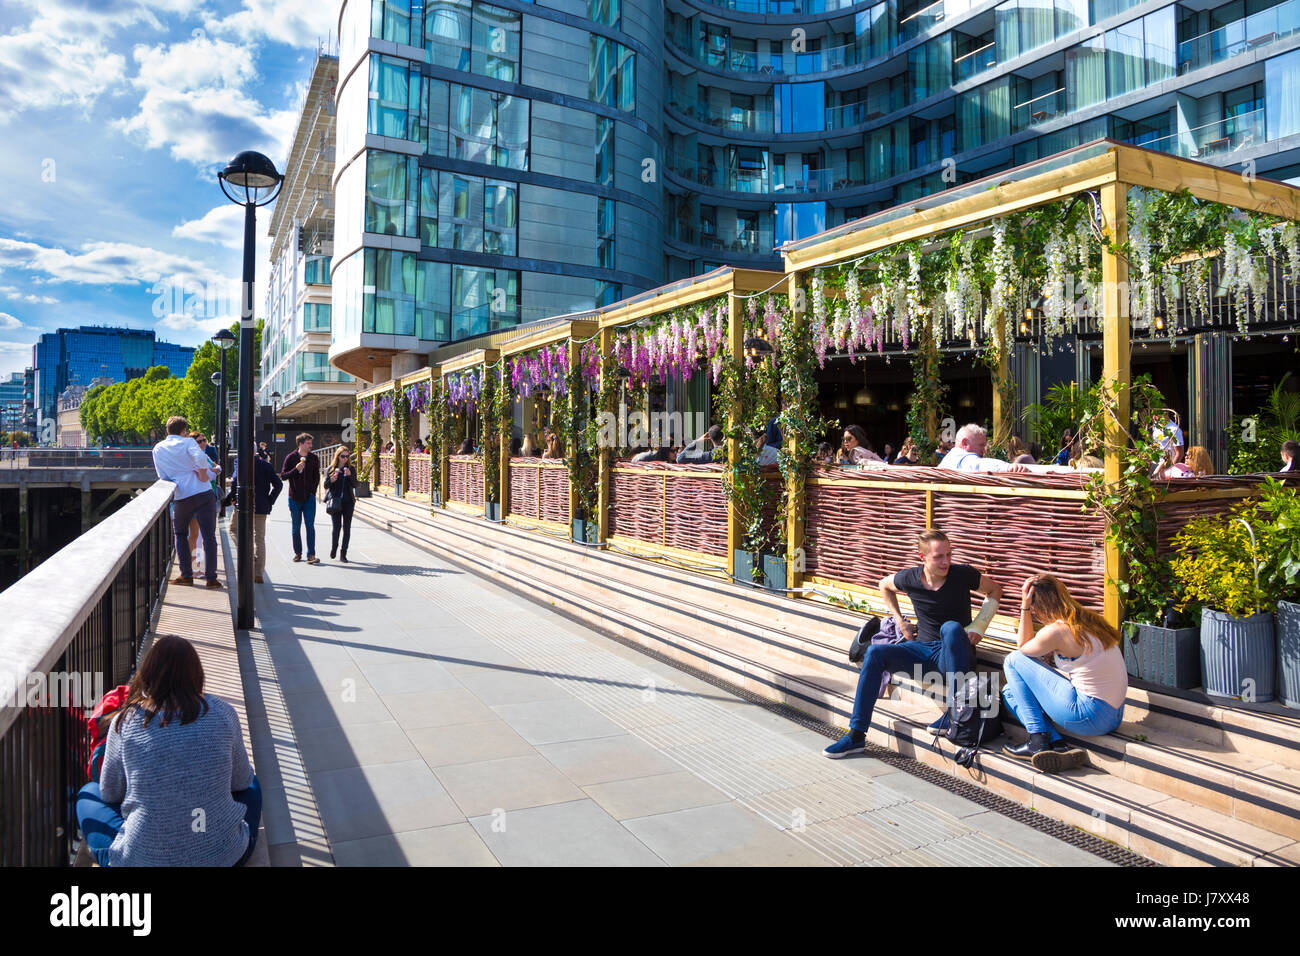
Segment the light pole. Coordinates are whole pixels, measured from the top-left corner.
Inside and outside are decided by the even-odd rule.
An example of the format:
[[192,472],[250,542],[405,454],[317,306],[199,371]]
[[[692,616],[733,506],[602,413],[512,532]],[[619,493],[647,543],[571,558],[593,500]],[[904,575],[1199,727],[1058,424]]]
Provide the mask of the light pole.
[[270,203],[277,197],[283,178],[270,159],[256,151],[244,151],[235,156],[218,175],[222,192],[233,202],[245,207],[245,220],[241,300],[239,374],[238,493],[237,516],[238,540],[244,544],[237,551],[237,629],[251,629],[254,624],[253,591],[253,542],[254,402],[253,388],[254,368],[254,335],[253,304],[256,240],[256,208]]
[[[215,400],[216,404],[214,430],[213,438],[217,447],[217,462],[222,470],[218,477],[220,517],[224,517],[225,513],[224,499],[225,495],[226,444],[223,419],[224,405],[224,361],[222,361],[223,370],[212,373],[210,378],[215,388]],[[224,360],[224,351],[220,354]]]
[[272,416],[271,453],[272,463],[278,466],[279,460],[277,454],[276,437],[277,439],[277,420],[279,403],[282,399],[281,394],[277,391],[273,391],[270,396],[273,418]]

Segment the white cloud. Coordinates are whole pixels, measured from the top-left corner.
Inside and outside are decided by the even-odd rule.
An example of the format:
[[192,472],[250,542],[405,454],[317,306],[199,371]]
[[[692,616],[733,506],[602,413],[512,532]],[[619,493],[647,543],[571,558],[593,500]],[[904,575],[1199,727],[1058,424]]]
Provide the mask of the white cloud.
[[139,68],[133,83],[144,89],[166,88],[178,92],[184,92],[215,87],[241,89],[257,76],[251,49],[247,46],[209,38],[201,31],[196,31],[191,39],[183,42],[150,47],[142,44],[134,47],[132,55]]
[[56,304],[58,300],[51,296],[37,295],[29,293],[25,293],[16,286],[0,286],[0,294],[11,300],[25,302],[31,304]]
[[230,248],[242,249],[243,243],[244,215],[242,207],[227,202],[222,205],[213,207],[199,219],[184,222],[173,229],[172,236],[215,244]]
[[23,323],[10,313],[0,312],[0,330],[11,331],[19,329],[23,327]]
[[0,237],[0,269],[19,269],[34,273],[31,280],[34,284],[67,283],[102,286],[143,283],[152,285],[161,281],[198,287],[215,287],[229,285],[226,278],[193,259],[134,244],[114,242],[87,242],[78,252],[29,242]]
[[290,46],[312,48],[320,41],[332,37],[335,41],[341,4],[337,2],[322,2],[318,0],[243,0],[243,9],[224,17],[210,17],[204,24],[210,32],[250,42],[261,39]]
[[222,328],[228,328],[239,316],[225,316],[203,319],[182,313],[172,313],[159,320],[156,327],[179,333],[188,340],[205,340]]

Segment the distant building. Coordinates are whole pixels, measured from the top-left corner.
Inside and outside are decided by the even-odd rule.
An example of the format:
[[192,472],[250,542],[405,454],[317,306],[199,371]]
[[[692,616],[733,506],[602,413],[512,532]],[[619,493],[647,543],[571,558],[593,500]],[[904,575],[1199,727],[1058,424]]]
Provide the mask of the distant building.
[[36,437],[40,441],[40,423],[56,418],[59,396],[71,385],[87,387],[97,378],[112,382],[123,382],[143,375],[149,368],[160,365],[168,367],[173,376],[182,377],[186,374],[195,352],[194,348],[158,341],[153,330],[83,326],[43,334],[33,348],[34,394],[34,422]]
[[25,376],[23,372],[15,372],[10,374],[7,380],[0,379],[0,432],[24,430]]

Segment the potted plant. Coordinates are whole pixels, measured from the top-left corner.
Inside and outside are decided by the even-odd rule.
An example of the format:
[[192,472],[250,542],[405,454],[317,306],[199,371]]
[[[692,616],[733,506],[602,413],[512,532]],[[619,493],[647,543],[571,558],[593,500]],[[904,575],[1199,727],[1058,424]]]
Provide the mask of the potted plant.
[[1173,561],[1173,570],[1183,586],[1186,597],[1183,606],[1201,605],[1201,665],[1205,689],[1208,694],[1254,702],[1268,702],[1274,697],[1278,656],[1274,630],[1274,613],[1278,597],[1268,585],[1268,548],[1277,536],[1261,514],[1259,504],[1251,500],[1223,516],[1203,516],[1192,520],[1175,538],[1174,545],[1179,557]]
[[1268,553],[1269,584],[1280,594],[1277,606],[1278,682],[1277,695],[1287,707],[1300,708],[1300,496],[1294,488],[1270,478],[1265,482],[1261,505],[1270,522],[1270,530],[1275,540]]
[[785,555],[781,555],[764,552],[761,556],[763,583],[765,588],[782,593],[786,587],[787,577],[787,561]]

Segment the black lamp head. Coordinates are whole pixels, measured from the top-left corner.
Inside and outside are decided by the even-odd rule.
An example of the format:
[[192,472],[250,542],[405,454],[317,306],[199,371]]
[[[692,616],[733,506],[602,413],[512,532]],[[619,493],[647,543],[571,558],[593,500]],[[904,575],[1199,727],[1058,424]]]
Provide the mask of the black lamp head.
[[[284,177],[277,171],[273,162],[263,154],[247,149],[233,157],[218,175],[223,191],[234,203],[262,205],[271,201],[276,193],[267,192],[259,198],[259,191],[277,191]],[[235,190],[233,194],[227,186]]]
[[212,336],[212,340],[217,347],[223,351],[227,351],[235,345],[235,339],[233,334],[229,329],[223,328],[217,332]]

